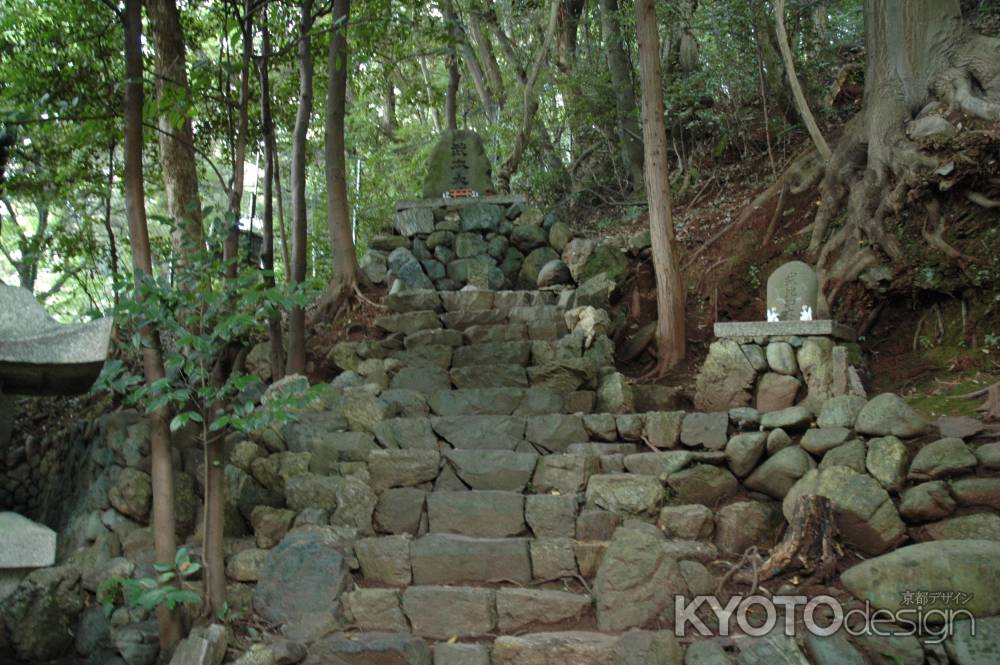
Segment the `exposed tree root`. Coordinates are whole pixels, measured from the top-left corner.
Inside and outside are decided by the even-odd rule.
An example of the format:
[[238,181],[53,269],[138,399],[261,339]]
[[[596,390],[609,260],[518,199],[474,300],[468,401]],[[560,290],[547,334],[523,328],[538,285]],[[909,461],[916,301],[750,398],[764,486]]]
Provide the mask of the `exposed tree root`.
[[985,402],[976,410],[985,412],[984,420],[991,422],[1000,421],[1000,384],[995,384],[988,389],[987,398]]
[[[963,268],[978,261],[945,240],[946,225],[936,200],[925,196],[940,175],[941,160],[924,150],[926,146],[938,151],[942,146],[938,137],[928,146],[907,136],[908,123],[922,107],[928,113],[952,114],[960,111],[981,120],[1000,121],[1000,41],[971,32],[945,3],[915,2],[881,10],[887,12],[879,29],[869,37],[869,69],[866,73],[865,109],[847,123],[820,184],[820,200],[808,249],[817,257],[817,270],[826,302],[835,302],[845,286],[867,271],[880,279],[904,274],[908,266],[900,240],[886,228],[885,220],[897,214],[915,200],[924,199],[928,215],[919,233],[926,244]],[[975,191],[965,194],[974,204],[989,208],[1000,206],[1000,202]],[[903,43],[899,36],[888,33],[890,23],[896,29],[917,17],[924,20],[905,27],[914,31]],[[904,58],[918,58],[912,72],[893,67]],[[870,271],[881,265],[890,268],[881,275]],[[821,314],[830,314],[821,301]],[[960,153],[950,160],[960,160]]]
[[736,573],[734,577],[737,581],[755,585],[792,570],[801,570],[810,576],[810,581],[819,582],[830,580],[837,573],[837,562],[844,553],[836,541],[837,534],[832,505],[828,498],[816,495],[806,495],[797,498],[789,528],[782,542],[773,549],[768,559],[749,573],[744,571]]
[[985,208],[995,208],[1000,207],[1000,200],[992,199],[981,193],[972,191],[966,193],[966,198],[975,204]]

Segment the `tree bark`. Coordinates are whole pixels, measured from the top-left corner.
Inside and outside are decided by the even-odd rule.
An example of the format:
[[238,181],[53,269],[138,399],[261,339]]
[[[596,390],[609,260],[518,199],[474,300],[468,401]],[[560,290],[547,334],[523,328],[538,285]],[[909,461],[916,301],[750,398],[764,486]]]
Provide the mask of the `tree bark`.
[[238,106],[238,123],[233,162],[233,183],[229,194],[228,207],[232,225],[225,241],[224,254],[226,261],[226,273],[229,278],[235,278],[238,272],[239,242],[239,222],[241,211],[241,204],[244,192],[246,150],[248,139],[249,111],[249,92],[251,72],[251,59],[253,51],[252,18],[250,0],[243,0],[243,20],[240,26],[242,38],[242,49],[240,91]]
[[105,199],[104,222],[105,230],[108,236],[109,248],[109,266],[112,278],[113,301],[116,307],[119,303],[120,295],[119,291],[120,281],[120,274],[117,241],[112,222],[112,198],[114,190],[115,160],[116,145],[113,140],[109,146],[108,173],[108,189]]
[[349,50],[345,34],[349,18],[350,0],[334,0],[334,23],[337,27],[329,48],[329,72],[326,107],[325,132],[325,161],[327,200],[327,216],[333,260],[333,276],[317,312],[317,319],[332,320],[357,286],[359,270],[353,238],[347,188],[347,171],[345,137],[346,93],[349,70]]
[[830,148],[822,134],[813,116],[800,84],[794,65],[794,61],[790,47],[784,21],[784,0],[774,0],[774,8],[776,33],[780,51],[783,59],[789,83],[797,109],[808,132],[824,161],[829,161],[832,156]]
[[456,46],[457,38],[454,28],[456,17],[451,0],[443,0],[442,7],[444,20],[447,27],[449,43],[447,54],[447,67],[449,78],[445,103],[445,112],[447,129],[454,130],[458,129],[457,118],[457,101],[460,79]]
[[539,104],[539,98],[536,91],[536,85],[542,69],[547,59],[556,30],[560,0],[551,0],[544,37],[538,53],[525,81],[523,93],[523,109],[522,120],[511,153],[501,166],[497,179],[499,192],[509,193],[511,179],[516,172],[526,150]]
[[387,63],[382,66],[384,91],[383,94],[383,116],[382,120],[383,130],[390,141],[395,141],[396,137],[397,124],[396,97],[392,66]]
[[191,103],[189,86],[186,71],[186,50],[176,0],[146,0],[151,38],[156,56],[156,86],[159,102],[165,109],[158,118],[160,159],[167,199],[168,212],[178,225],[173,235],[175,252],[181,266],[193,254],[203,250],[203,221],[195,156],[192,123],[186,108],[182,109],[183,119],[179,126],[175,126],[166,108],[168,104],[175,104],[178,99]]
[[[267,5],[264,5],[261,23],[262,41],[262,54],[259,64],[261,120],[265,156],[263,206],[263,234],[262,259],[265,286],[269,288],[275,286],[274,263],[274,252],[273,187],[275,179],[275,142],[269,79],[271,48],[270,32],[267,20]],[[268,325],[271,353],[270,352],[272,381],[277,381],[284,377],[285,369],[285,359],[282,326],[280,314],[276,311],[268,316]]]
[[[311,51],[312,0],[302,0],[302,11],[299,28],[298,58],[299,62],[299,101],[293,135],[291,166],[291,180],[293,217],[292,240],[292,283],[299,287],[306,280],[308,235],[306,193],[306,156],[308,127],[313,104],[313,59]],[[304,374],[306,362],[305,337],[305,312],[301,306],[294,306],[290,314],[287,372],[291,374]]]
[[600,0],[602,34],[611,81],[615,96],[620,149],[623,164],[633,190],[641,189],[643,181],[643,148],[637,116],[638,112],[634,92],[632,77],[632,68],[624,49],[620,26],[620,14],[617,0]]
[[[915,196],[911,192],[924,186],[928,175],[941,166],[939,158],[925,151],[906,135],[906,124],[931,102],[940,101],[951,108],[991,121],[1000,120],[1000,40],[975,33],[962,19],[959,0],[865,0],[866,66],[863,111],[847,123],[824,175],[810,249],[818,252],[817,268],[826,302],[835,302],[842,287],[870,269],[884,264],[903,271],[907,266],[899,238],[884,227],[885,216],[898,212]],[[828,235],[831,220],[843,216],[846,201],[845,221]],[[821,301],[821,315],[829,314]]]
[[585,0],[562,0],[558,16],[557,65],[560,71],[571,74],[576,58],[578,25],[586,3]]
[[[124,17],[125,39],[125,86],[124,192],[137,296],[141,298],[141,283],[152,275],[152,263],[145,206],[145,197],[142,164],[143,140],[143,67],[141,45],[141,0],[126,0]],[[176,551],[171,445],[168,410],[164,407],[150,413],[152,491],[153,495],[152,524],[156,561],[164,563],[173,563]],[[164,377],[159,331],[148,324],[140,331],[144,339],[143,362],[145,380],[148,386]],[[182,636],[179,612],[160,605],[158,611],[160,645],[168,654]]]
[[283,272],[286,283],[291,283],[291,268],[292,264],[290,252],[290,242],[285,219],[284,194],[282,185],[280,165],[281,161],[277,149],[276,140],[272,134],[271,152],[273,157],[274,181],[274,192],[277,203],[278,221],[278,228],[281,241],[283,264]]
[[657,335],[657,372],[662,372],[677,365],[686,356],[685,311],[685,290],[674,249],[674,232],[672,219],[668,153],[664,113],[660,51],[654,0],[636,0],[636,19],[639,49],[644,151],[644,171],[650,223],[650,228],[658,310]]
[[494,93],[494,97],[499,107],[502,107],[505,94],[505,87],[501,70],[488,35],[482,29],[481,21],[478,8],[474,7],[469,11],[469,26],[471,35],[486,73],[490,85]]
[[428,106],[431,110],[431,118],[434,131],[440,133],[442,124],[439,107],[436,105],[430,80],[430,77],[425,57],[419,56],[417,59],[424,85],[426,99]]

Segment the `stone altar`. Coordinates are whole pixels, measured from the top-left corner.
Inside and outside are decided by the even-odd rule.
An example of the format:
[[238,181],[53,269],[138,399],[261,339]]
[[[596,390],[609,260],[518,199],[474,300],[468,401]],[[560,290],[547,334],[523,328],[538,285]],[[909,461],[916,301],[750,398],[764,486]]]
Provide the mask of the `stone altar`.
[[828,398],[850,394],[865,396],[859,373],[850,361],[852,355],[858,358],[855,332],[848,326],[833,320],[811,320],[819,304],[818,280],[813,269],[805,263],[794,261],[783,265],[773,272],[767,283],[767,320],[744,322],[718,322],[714,325],[715,341],[697,379],[696,406],[704,411],[718,411],[745,406],[753,406],[763,412],[779,410],[799,404],[815,412]]

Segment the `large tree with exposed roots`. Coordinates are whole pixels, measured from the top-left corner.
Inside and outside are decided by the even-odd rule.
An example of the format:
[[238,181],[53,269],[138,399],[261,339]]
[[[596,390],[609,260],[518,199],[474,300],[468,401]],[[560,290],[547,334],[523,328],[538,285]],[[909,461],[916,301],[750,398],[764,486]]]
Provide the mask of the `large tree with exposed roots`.
[[871,269],[883,265],[903,265],[903,249],[896,235],[887,228],[886,219],[908,204],[924,205],[927,209],[923,237],[930,248],[957,260],[963,257],[945,239],[937,202],[929,191],[919,191],[929,176],[943,166],[940,160],[907,135],[907,125],[931,104],[939,104],[943,113],[963,113],[969,117],[992,122],[1000,121],[1000,40],[979,34],[963,19],[959,0],[865,0],[866,63],[863,111],[848,123],[826,167],[810,248],[817,257],[817,265],[827,302],[833,302],[843,287]]

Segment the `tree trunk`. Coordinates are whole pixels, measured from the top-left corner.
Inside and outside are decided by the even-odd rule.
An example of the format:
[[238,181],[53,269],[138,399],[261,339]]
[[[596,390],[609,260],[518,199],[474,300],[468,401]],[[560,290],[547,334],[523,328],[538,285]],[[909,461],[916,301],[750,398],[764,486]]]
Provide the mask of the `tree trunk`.
[[637,109],[632,80],[632,68],[624,49],[620,26],[620,14],[617,0],[600,0],[602,34],[611,81],[615,96],[619,138],[622,161],[631,186],[635,190],[641,189],[643,181],[643,148],[637,116]]
[[[153,276],[146,213],[142,163],[143,141],[143,67],[141,45],[141,0],[126,0],[124,17],[125,39],[125,90],[124,189],[127,219],[129,224],[133,266],[137,289],[146,278]],[[164,407],[150,413],[152,492],[153,496],[152,523],[156,561],[164,563],[173,563],[176,551],[171,447],[168,410]],[[162,360],[159,331],[150,325],[140,330],[144,340],[143,359],[145,382],[149,385],[163,378],[165,374]],[[167,654],[181,637],[180,613],[161,604],[158,608],[160,646]],[[141,297],[141,290],[137,290],[137,297]]]
[[179,99],[192,104],[186,70],[186,52],[176,0],[146,0],[151,37],[156,57],[156,85],[159,103],[165,108],[158,119],[160,156],[169,214],[178,225],[174,233],[174,249],[181,264],[185,263],[186,257],[203,249],[203,221],[194,148],[192,124],[186,108],[181,109],[184,118],[179,127],[175,127],[169,110],[178,111],[174,106]]
[[667,141],[664,117],[661,65],[655,8],[655,0],[636,0],[636,19],[639,49],[644,151],[644,168],[658,309],[657,338],[657,372],[662,372],[677,365],[686,356],[685,313],[685,290],[674,251],[674,234],[672,218]]
[[[308,239],[306,189],[306,156],[308,127],[313,104],[313,59],[311,51],[312,10],[313,0],[302,0],[302,10],[299,29],[298,59],[299,63],[299,102],[293,134],[291,165],[291,180],[293,219],[292,238],[292,283],[298,287],[305,282],[307,270],[307,245]],[[294,306],[290,314],[289,329],[289,342],[287,372],[291,374],[304,374],[306,362],[305,337],[305,312],[301,306]]]
[[292,264],[290,252],[290,242],[285,219],[284,194],[281,178],[280,160],[274,135],[272,133],[271,151],[273,159],[274,179],[274,192],[277,203],[278,221],[278,228],[281,241],[283,264],[283,272],[286,283],[292,283],[291,268]]
[[578,25],[586,3],[585,0],[562,0],[558,16],[557,67],[564,73],[572,73],[576,55]]
[[[269,83],[269,72],[271,52],[270,34],[267,19],[267,5],[264,5],[261,23],[262,41],[262,55],[259,63],[261,119],[261,130],[263,135],[265,156],[263,206],[263,235],[262,258],[265,286],[269,288],[275,286],[274,263],[273,187],[275,179],[275,143]],[[276,311],[267,317],[271,352],[272,381],[276,382],[285,376],[285,359],[282,327],[280,314]]]
[[487,76],[489,83],[495,95],[498,107],[502,107],[505,94],[505,88],[501,69],[495,55],[489,36],[483,32],[478,8],[473,7],[469,13],[469,26],[472,38]]
[[[886,216],[898,212],[941,164],[939,160],[906,136],[906,124],[931,102],[940,101],[956,110],[991,121],[1000,120],[1000,40],[974,33],[962,19],[958,0],[865,0],[866,64],[863,111],[846,125],[820,187],[820,204],[814,224],[810,250],[819,252],[817,266],[825,301],[834,303],[842,287],[879,264],[906,270],[902,248],[896,234],[888,231],[883,223]],[[846,216],[842,225],[828,235],[831,220],[842,215],[846,198]],[[821,315],[829,314],[821,301]]]
[[108,189],[105,199],[104,222],[105,230],[108,236],[109,248],[109,266],[112,278],[113,302],[117,308],[120,298],[119,290],[120,282],[120,272],[117,242],[112,222],[112,200],[114,189],[114,179],[115,169],[114,162],[116,146],[113,140],[109,147],[108,172]]
[[417,59],[424,85],[427,104],[431,111],[431,118],[434,131],[440,133],[442,124],[439,107],[436,105],[430,80],[430,77],[425,57],[421,56]]
[[773,96],[775,103],[775,110],[779,111],[781,115],[791,122],[795,121],[794,103],[790,96],[783,77],[783,62],[777,45],[774,31],[770,29],[770,23],[767,13],[767,0],[751,0],[749,4],[751,27],[754,34],[757,38],[764,64],[765,77],[767,81],[767,87]]
[[783,59],[789,84],[792,90],[795,103],[803,122],[806,126],[808,132],[824,161],[829,161],[833,155],[812,114],[796,73],[784,21],[784,0],[774,0],[774,8],[776,33],[780,51]]
[[389,63],[382,66],[384,79],[383,83],[384,89],[383,96],[383,118],[382,120],[383,130],[390,141],[396,141],[397,119],[396,105],[397,106],[392,66]]
[[243,20],[240,27],[242,36],[242,52],[238,123],[233,162],[233,183],[229,194],[228,209],[232,217],[230,231],[225,241],[224,254],[226,261],[226,272],[228,277],[235,278],[238,271],[239,243],[239,221],[241,213],[241,204],[244,192],[246,150],[248,139],[249,111],[249,89],[251,73],[251,59],[253,51],[252,18],[250,0],[244,0],[243,13]]
[[454,130],[458,129],[457,118],[457,101],[460,79],[457,52],[455,45],[456,39],[454,28],[456,17],[451,0],[443,0],[442,6],[444,20],[447,27],[449,38],[449,44],[447,54],[447,66],[449,78],[446,95],[445,112],[447,129]]
[[345,32],[349,18],[350,0],[334,0],[334,23],[339,27],[335,32],[329,48],[329,71],[325,126],[325,160],[327,203],[327,220],[329,229],[334,273],[317,313],[317,319],[332,320],[356,287],[359,268],[354,247],[346,181],[347,173],[345,138],[346,93],[349,71],[349,52]]
[[540,101],[536,91],[536,85],[543,66],[547,59],[556,30],[560,0],[551,0],[544,37],[538,53],[525,81],[523,93],[523,111],[522,120],[511,153],[501,166],[497,180],[499,192],[509,193],[511,179],[516,172],[526,150]]

